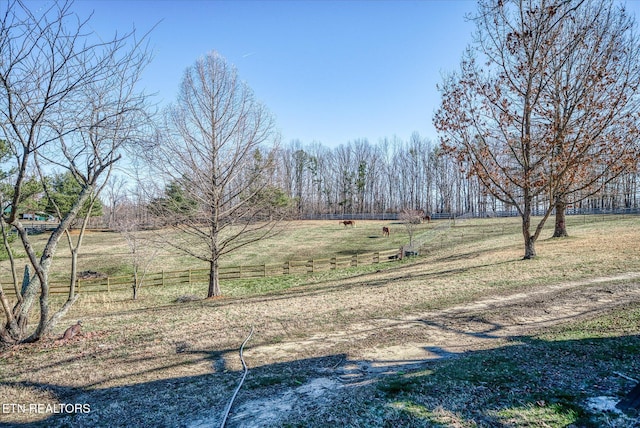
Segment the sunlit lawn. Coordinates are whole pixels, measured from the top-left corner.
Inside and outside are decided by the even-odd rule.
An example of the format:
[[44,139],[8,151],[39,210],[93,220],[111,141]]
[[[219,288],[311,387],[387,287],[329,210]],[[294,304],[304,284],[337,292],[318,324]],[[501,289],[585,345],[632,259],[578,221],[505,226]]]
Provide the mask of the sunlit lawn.
[[[569,217],[569,239],[550,239],[552,224],[547,227],[537,247],[539,258],[524,262],[518,219],[470,219],[453,223],[438,221],[419,226],[413,238],[422,244],[421,256],[398,262],[306,274],[222,282],[224,299],[176,304],[176,298],[188,294],[204,297],[206,284],[142,289],[140,300],[133,302],[129,291],[83,295],[47,342],[19,347],[0,354],[0,396],[23,402],[58,402],[65,399],[87,399],[96,405],[94,416],[100,425],[126,426],[121,399],[145,409],[148,420],[159,425],[168,424],[168,417],[193,418],[179,409],[187,404],[194,414],[208,414],[224,405],[236,382],[236,349],[252,324],[258,329],[252,344],[266,345],[317,334],[337,332],[355,322],[397,317],[464,304],[486,296],[530,290],[541,285],[640,271],[640,217]],[[615,359],[612,355],[638,355],[639,314],[637,304],[581,322],[571,323],[494,350],[481,351],[436,363],[426,372],[400,373],[352,393],[364,399],[343,407],[337,402],[330,411],[348,418],[358,414],[360,424],[374,426],[382,419],[395,426],[473,426],[484,418],[508,426],[561,426],[589,419],[578,405],[585,397],[580,385],[592,387],[603,370],[618,371],[639,370],[640,359]],[[347,229],[335,222],[292,222],[280,235],[225,259],[224,263],[266,263],[395,248],[407,243],[405,226],[389,222],[359,222],[355,229]],[[308,374],[297,366],[310,357],[336,358],[356,343],[347,341],[330,350],[335,356],[291,354],[289,361],[273,356],[252,366],[253,393],[280,381],[287,385],[303,382]],[[118,274],[127,271],[127,247],[120,235],[98,231],[87,235],[80,268]],[[152,269],[186,269],[199,263],[166,247],[158,254]],[[76,319],[84,319],[86,336],[80,341],[61,347],[52,340]],[[69,252],[62,245],[54,263],[57,275],[64,277]],[[383,225],[392,227],[392,236],[384,239],[380,231]],[[307,427],[315,424],[310,415],[298,422]],[[542,377],[551,362],[555,377]],[[370,346],[385,346],[385,335]],[[225,369],[211,371],[222,358]],[[610,390],[622,385],[607,384]]]

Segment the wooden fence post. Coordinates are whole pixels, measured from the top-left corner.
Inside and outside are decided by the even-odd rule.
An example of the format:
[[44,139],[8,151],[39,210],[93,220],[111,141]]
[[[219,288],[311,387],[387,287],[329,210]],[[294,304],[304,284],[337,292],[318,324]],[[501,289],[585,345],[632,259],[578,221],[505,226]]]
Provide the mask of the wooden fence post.
[[[193,269],[169,272],[173,275],[167,278],[167,273],[164,268],[160,273],[161,285],[167,286],[184,279],[184,274],[188,272],[188,281],[189,285],[193,285],[194,275]],[[369,264],[369,260],[375,263],[381,263],[381,251],[371,253],[357,254],[351,255],[350,262],[350,266],[357,267],[361,264]],[[250,266],[248,271],[246,271],[249,277],[267,277],[270,275],[279,275],[276,271],[269,272],[269,265],[265,263],[262,265]],[[335,270],[339,268],[339,263],[346,262],[349,260],[348,256],[339,258],[335,256],[329,259],[330,269]],[[394,255],[388,257],[384,255],[384,261],[388,261],[392,258],[403,259],[404,253],[402,246]],[[310,259],[305,263],[309,273],[316,273],[315,267],[316,259]],[[287,275],[291,273],[292,261],[288,260],[282,264],[283,274]],[[98,287],[90,290],[89,292],[103,292],[105,291],[102,287],[105,283],[97,283]],[[106,293],[111,292],[111,278],[107,275],[106,280]],[[87,282],[79,278],[76,282],[77,293],[83,288],[82,283]],[[124,284],[120,281],[125,277],[116,277],[114,285],[116,286],[115,292],[120,289],[117,286]],[[157,285],[157,274],[152,274],[154,279],[154,285]],[[241,278],[242,273],[242,266],[238,266],[238,271]],[[326,261],[328,259],[320,259],[319,270],[322,265],[322,260]],[[443,247],[442,236],[439,243]],[[383,254],[389,254],[388,250]],[[298,259],[297,263],[302,262]]]

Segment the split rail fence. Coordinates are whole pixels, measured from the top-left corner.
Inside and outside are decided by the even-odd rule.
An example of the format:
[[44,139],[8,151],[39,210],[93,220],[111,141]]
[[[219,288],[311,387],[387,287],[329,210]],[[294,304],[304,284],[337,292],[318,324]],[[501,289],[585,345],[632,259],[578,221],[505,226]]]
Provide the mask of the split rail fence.
[[[244,279],[294,274],[310,273],[394,261],[400,259],[400,250],[387,250],[383,251],[344,256],[338,256],[329,258],[302,260],[292,260],[277,264],[226,266],[220,267],[219,276],[220,280],[237,279]],[[209,268],[175,271],[165,271],[153,273],[147,273],[144,278],[143,287],[161,286],[203,283],[208,283],[209,277]],[[133,275],[85,279],[78,279],[76,283],[76,292],[81,293],[96,293],[126,290],[130,290],[134,280]],[[67,294],[69,290],[69,283],[53,281],[50,284],[50,294]],[[14,294],[13,288],[4,287],[6,295]]]

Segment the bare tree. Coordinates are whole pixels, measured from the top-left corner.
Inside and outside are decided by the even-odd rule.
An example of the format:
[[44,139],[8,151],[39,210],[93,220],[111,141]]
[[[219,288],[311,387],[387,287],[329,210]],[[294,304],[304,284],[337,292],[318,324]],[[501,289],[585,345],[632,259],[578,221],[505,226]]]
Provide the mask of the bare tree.
[[[80,250],[90,217],[92,216],[93,208],[97,201],[97,196],[95,192],[90,194],[81,208],[75,216],[80,219],[80,226],[75,243],[70,230],[71,226],[64,230],[71,256],[71,265],[69,283],[68,302],[75,301],[77,278],[77,270],[78,258]],[[58,219],[63,219],[68,212],[69,207],[64,207],[62,201],[58,201],[54,190],[50,188],[47,178],[42,176],[42,181],[44,185],[44,191],[52,206]],[[77,195],[82,187],[82,185],[76,181],[74,183],[78,185],[75,192],[69,195],[64,195],[71,197],[74,203],[77,199]],[[42,172],[40,167],[37,169]],[[98,194],[100,189],[97,189]]]
[[[535,244],[558,199],[572,189],[585,189],[583,170],[586,165],[604,170],[637,135],[637,108],[635,99],[638,86],[637,62],[638,42],[631,34],[632,22],[621,10],[619,19],[610,0],[578,1],[552,0],[488,0],[479,2],[476,39],[462,61],[460,74],[449,75],[442,86],[442,104],[435,117],[435,125],[441,133],[444,148],[479,178],[484,188],[502,202],[516,208],[521,217],[526,259],[536,257]],[[603,57],[608,48],[594,47],[598,37],[590,35],[594,27],[599,28],[605,24],[613,26],[608,34],[612,58],[619,56],[626,67],[608,68]],[[571,69],[566,64],[577,59],[574,55],[584,55],[580,63],[596,67],[593,73],[588,67]],[[534,227],[532,218],[535,207],[542,203],[541,219]],[[577,69],[589,75],[585,80],[574,79]],[[628,99],[631,103],[620,109],[610,107]],[[600,18],[591,16],[595,10],[601,11]],[[616,89],[624,89],[624,93],[617,96]],[[579,102],[567,104],[577,97]],[[628,74],[629,81],[620,72]]]
[[413,249],[413,238],[415,234],[417,228],[422,222],[424,215],[424,211],[421,210],[405,209],[399,214],[399,219],[403,222],[406,228],[407,232],[409,236],[409,247]]
[[118,217],[113,227],[124,238],[127,243],[129,250],[128,258],[130,262],[133,273],[132,289],[133,293],[132,298],[137,299],[150,265],[154,261],[159,249],[154,243],[153,240],[145,238],[140,222],[140,218],[137,214],[137,208],[135,203],[124,196],[121,201],[124,208],[122,213]]
[[108,216],[107,223],[109,228],[114,228],[117,224],[117,218],[118,210],[123,203],[126,202],[126,191],[127,179],[123,176],[112,175],[106,183],[104,191],[107,200],[108,210]]
[[211,52],[186,70],[176,102],[166,111],[167,132],[155,151],[158,156],[154,162],[172,184],[174,193],[184,202],[181,208],[161,203],[157,205],[162,213],[170,218],[169,224],[180,233],[167,243],[209,264],[210,272],[207,297],[219,296],[221,292],[219,282],[219,261],[221,256],[272,234],[279,218],[269,208],[274,206],[269,178],[274,166],[273,154],[278,138],[272,118],[264,106],[257,102],[251,89],[239,80],[235,68],[216,52]]
[[[146,97],[136,92],[135,87],[141,71],[148,61],[148,55],[132,32],[106,41],[96,41],[88,28],[88,20],[82,20],[71,12],[71,2],[57,3],[34,14],[24,3],[10,1],[0,20],[0,129],[10,148],[13,173],[10,178],[11,194],[6,210],[2,212],[3,220],[16,230],[34,273],[24,281],[18,301],[11,310],[4,309],[5,321],[0,330],[0,340],[7,342],[38,340],[52,328],[77,299],[77,295],[70,296],[63,306],[53,313],[49,304],[49,273],[59,241],[86,202],[98,192],[105,176],[120,158],[121,148],[138,140],[135,135]],[[80,185],[76,198],[62,215],[58,226],[49,237],[40,256],[36,253],[26,229],[19,219],[19,207],[26,178],[34,169],[39,171],[66,170],[72,174]],[[39,322],[34,332],[28,332],[27,323],[37,297],[39,302]]]
[[[468,160],[449,157],[439,144],[434,144],[414,133],[407,142],[397,137],[381,139],[373,146],[356,140],[330,149],[317,142],[305,145],[296,140],[276,154],[275,185],[291,198],[296,198],[299,210],[305,215],[342,214],[350,199],[357,208],[353,212],[376,213],[389,212],[393,215],[401,213],[404,209],[419,208],[429,213],[446,213],[450,215],[494,215],[502,211],[517,215],[517,209],[512,203],[499,200],[489,191],[477,175],[466,176],[471,167]],[[633,140],[626,137],[628,145],[617,156],[604,156],[605,152],[593,149],[586,158],[573,157],[575,168],[579,167],[578,161],[592,161],[582,163],[581,181],[572,181],[573,193],[567,193],[569,206],[577,210],[594,209],[630,208],[637,207],[640,196],[636,171],[633,167]],[[532,213],[540,213],[549,206],[549,191],[542,191],[532,199]],[[602,137],[602,147],[610,150],[617,145]],[[578,144],[566,143],[566,148],[577,148]],[[611,159],[619,159],[616,164],[609,166]],[[626,172],[618,175],[624,167]],[[588,177],[595,182],[589,184]],[[556,204],[555,211],[561,213]]]

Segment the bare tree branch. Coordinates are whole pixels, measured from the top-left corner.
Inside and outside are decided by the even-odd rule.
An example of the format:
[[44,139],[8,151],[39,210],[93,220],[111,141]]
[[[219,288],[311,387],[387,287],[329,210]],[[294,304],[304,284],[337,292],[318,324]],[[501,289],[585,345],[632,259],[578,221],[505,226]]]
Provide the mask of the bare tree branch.
[[166,112],[167,133],[155,152],[159,156],[153,161],[176,191],[181,191],[188,202],[188,207],[171,206],[171,200],[158,201],[158,207],[163,207],[162,214],[169,217],[168,223],[182,234],[168,243],[184,252],[208,263],[210,267],[210,279],[208,297],[217,296],[221,293],[218,278],[218,263],[221,256],[245,245],[273,234],[275,226],[281,215],[274,215],[274,205],[267,195],[274,166],[272,153],[278,140],[273,120],[266,108],[256,101],[252,91],[239,80],[235,69],[218,54],[213,52],[200,59],[186,70],[177,100]]

